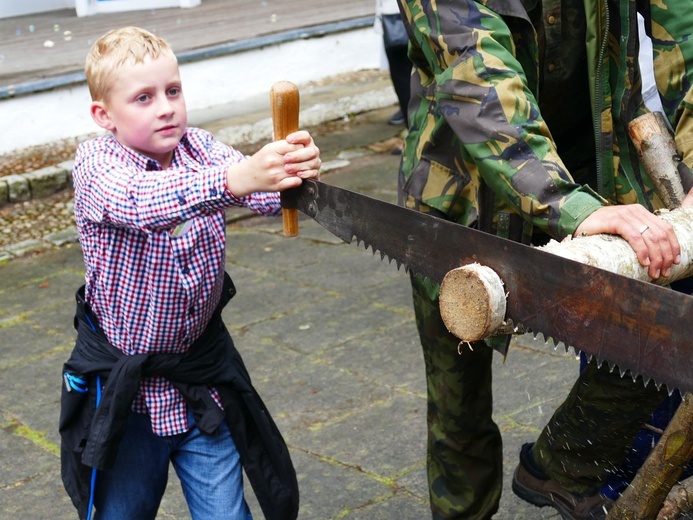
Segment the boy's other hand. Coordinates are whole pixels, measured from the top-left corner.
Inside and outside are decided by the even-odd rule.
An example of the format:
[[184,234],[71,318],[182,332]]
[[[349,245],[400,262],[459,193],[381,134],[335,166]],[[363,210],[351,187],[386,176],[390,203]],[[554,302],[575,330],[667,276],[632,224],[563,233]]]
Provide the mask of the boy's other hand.
[[227,186],[230,192],[239,198],[257,192],[266,192],[281,191],[299,186],[304,178],[318,178],[321,163],[319,150],[309,133],[305,131],[299,131],[288,135],[286,139],[272,142],[266,145],[245,161],[231,165],[227,170]]

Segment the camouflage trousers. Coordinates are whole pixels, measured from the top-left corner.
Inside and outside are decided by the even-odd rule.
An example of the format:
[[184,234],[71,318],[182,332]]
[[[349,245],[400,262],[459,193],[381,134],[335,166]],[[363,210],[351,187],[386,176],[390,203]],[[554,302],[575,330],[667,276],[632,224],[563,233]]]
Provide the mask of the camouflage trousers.
[[556,411],[534,445],[533,452],[535,461],[554,480],[570,492],[586,495],[595,494],[610,474],[621,466],[635,437],[657,407],[667,395],[664,389],[658,390],[652,382],[645,388],[641,377],[634,381],[630,375],[621,378],[618,370],[610,371],[605,363],[600,369],[593,360],[581,372],[568,397]]
[[449,333],[440,316],[438,304],[438,288],[412,276],[413,302],[425,362],[428,398],[427,419],[428,423],[427,468],[432,516],[434,520],[465,518],[474,519],[488,519],[497,511],[502,489],[502,442],[499,429],[492,419],[492,350],[482,343],[462,347],[458,353],[459,340]]

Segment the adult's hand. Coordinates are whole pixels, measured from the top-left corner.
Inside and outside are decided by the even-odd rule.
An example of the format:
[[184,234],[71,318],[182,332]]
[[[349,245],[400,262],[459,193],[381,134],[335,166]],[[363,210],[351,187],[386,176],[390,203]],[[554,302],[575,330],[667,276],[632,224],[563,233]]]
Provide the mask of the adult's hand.
[[[637,204],[606,206],[594,212],[582,222],[575,232],[576,235],[613,234],[621,236],[629,243],[635,252],[641,265],[648,268],[648,275],[653,279],[658,279],[661,275],[669,276],[671,265],[680,263],[680,245],[671,225],[647,210],[644,206]],[[690,202],[693,206],[693,197]]]

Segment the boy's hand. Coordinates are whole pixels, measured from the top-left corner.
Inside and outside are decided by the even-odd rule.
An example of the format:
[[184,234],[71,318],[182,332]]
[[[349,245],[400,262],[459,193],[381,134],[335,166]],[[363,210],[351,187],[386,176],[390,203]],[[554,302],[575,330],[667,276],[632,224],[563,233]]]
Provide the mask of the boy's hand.
[[[286,143],[300,147],[296,150],[284,155],[285,171],[289,174],[296,174],[300,179],[309,178],[318,178],[321,164],[320,153],[311,136],[307,131],[299,131],[288,135],[286,139]],[[301,185],[298,182],[296,186]]]
[[266,192],[281,191],[299,186],[304,178],[319,178],[319,170],[321,163],[319,150],[309,133],[305,131],[299,131],[288,135],[286,139],[273,142],[266,145],[247,160],[230,166],[227,170],[227,187],[236,197],[241,197],[257,192]]

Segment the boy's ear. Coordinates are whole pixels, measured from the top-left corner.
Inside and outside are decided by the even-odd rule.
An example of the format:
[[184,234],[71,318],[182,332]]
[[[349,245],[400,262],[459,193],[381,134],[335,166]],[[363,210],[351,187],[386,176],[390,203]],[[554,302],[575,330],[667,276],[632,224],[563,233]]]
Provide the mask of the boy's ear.
[[115,127],[108,113],[108,111],[105,105],[102,101],[92,101],[90,108],[90,113],[92,118],[99,127],[106,129],[104,130],[112,131]]

